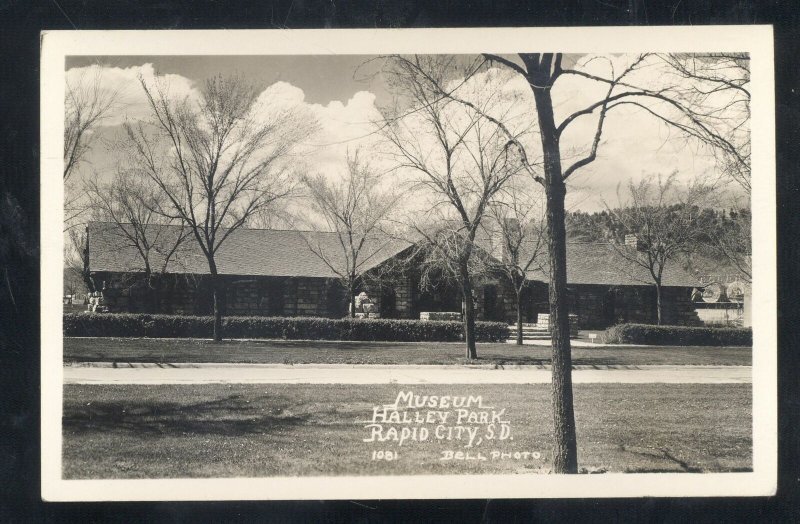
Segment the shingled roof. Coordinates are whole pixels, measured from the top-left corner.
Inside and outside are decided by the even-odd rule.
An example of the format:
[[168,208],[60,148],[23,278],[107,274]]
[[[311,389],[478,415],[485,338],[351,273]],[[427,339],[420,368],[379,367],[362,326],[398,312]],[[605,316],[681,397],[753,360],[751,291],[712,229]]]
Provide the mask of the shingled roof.
[[[322,250],[327,260],[341,260],[342,250],[336,234],[331,232],[258,229],[236,229],[221,245],[215,258],[219,274],[228,275],[299,277],[334,278],[335,274],[313,250]],[[91,272],[138,272],[144,269],[143,261],[135,248],[123,235],[116,224],[93,222],[88,226],[89,266]],[[208,263],[194,237],[188,237],[166,268],[167,273],[209,274]],[[380,264],[410,246],[408,242],[376,237],[368,240],[361,254],[366,259],[360,270],[366,271]],[[163,252],[181,232],[178,226],[154,226],[153,233],[147,238],[157,238]],[[151,266],[160,269],[165,257],[161,253],[155,252],[151,254]]]
[[[606,243],[591,243],[567,242],[567,284],[629,285],[653,285],[653,279],[645,268],[631,262],[620,254],[619,249],[634,249],[623,246],[617,246]],[[688,273],[676,262],[670,262],[664,269],[662,277],[662,286],[696,287],[700,285],[699,281]],[[546,249],[541,256],[541,264],[527,272],[527,279],[544,282],[549,282],[549,266]]]
[[[334,278],[336,274],[310,249],[322,250],[328,260],[338,260],[342,253],[336,233],[286,230],[252,229],[237,229],[227,238],[218,251],[216,258],[219,273],[226,275]],[[621,247],[603,243],[587,243],[567,242],[567,284],[625,285],[652,285],[652,279],[647,270],[626,260],[617,250]],[[124,237],[115,224],[93,222],[88,229],[90,272],[136,272],[144,270],[142,260],[134,247]],[[209,274],[207,262],[194,238],[190,236],[167,266],[167,273]],[[409,242],[383,238],[369,239],[363,253],[369,257],[360,270],[366,271],[377,266],[411,246]],[[664,269],[663,286],[697,287],[701,284],[674,262]],[[548,282],[549,274],[546,250],[539,258],[540,264],[526,272],[529,280]],[[149,238],[158,237],[163,249],[179,235],[180,229],[175,226],[151,226],[158,229]],[[157,252],[151,255],[151,265],[159,270],[164,258]]]

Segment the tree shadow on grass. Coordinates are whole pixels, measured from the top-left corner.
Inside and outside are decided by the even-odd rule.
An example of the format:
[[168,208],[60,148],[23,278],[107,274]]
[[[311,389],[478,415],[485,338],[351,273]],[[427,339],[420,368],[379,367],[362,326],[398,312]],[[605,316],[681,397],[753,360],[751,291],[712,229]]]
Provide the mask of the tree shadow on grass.
[[[703,471],[700,467],[693,466],[670,453],[667,449],[662,448],[657,450],[646,450],[638,451],[627,447],[623,445],[621,449],[630,453],[657,459],[664,459],[677,466],[680,472],[693,473],[700,473]],[[674,472],[675,468],[651,468],[635,469],[631,468],[625,470],[627,472]]]
[[623,472],[628,473],[681,473],[685,472],[690,473],[722,473],[720,472],[728,473],[751,472],[754,470],[749,467],[733,467],[731,468],[727,468],[716,470],[704,470],[700,468],[696,468],[696,471],[686,471],[667,468],[628,468]]
[[[664,459],[678,467],[678,469],[667,467],[626,468],[624,473],[658,473],[671,472],[694,473],[702,473],[709,472],[700,467],[692,465],[676,456],[665,448],[654,449],[650,450],[638,450],[621,445],[620,449],[627,452],[638,455],[659,459]],[[752,471],[752,467],[733,467],[724,469],[725,472],[748,472]]]
[[283,412],[280,408],[269,407],[271,413],[265,413],[265,406],[271,406],[271,402],[265,402],[266,396],[246,399],[236,394],[222,398],[189,404],[173,402],[125,400],[92,402],[88,405],[64,406],[63,431],[78,436],[95,433],[124,432],[144,436],[172,436],[186,434],[234,437],[252,434],[276,433],[286,428],[307,424],[311,414],[297,415]]

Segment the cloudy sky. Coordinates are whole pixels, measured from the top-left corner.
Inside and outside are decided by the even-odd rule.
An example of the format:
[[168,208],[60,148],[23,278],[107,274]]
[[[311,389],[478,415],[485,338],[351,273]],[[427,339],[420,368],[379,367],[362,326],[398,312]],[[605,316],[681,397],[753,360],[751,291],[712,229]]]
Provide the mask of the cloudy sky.
[[[120,136],[123,122],[148,117],[147,103],[137,77],[150,81],[157,77],[168,86],[170,93],[180,96],[194,96],[206,78],[216,75],[240,74],[263,91],[259,99],[264,103],[300,107],[311,112],[320,124],[321,130],[305,143],[297,159],[306,169],[334,176],[341,172],[348,149],[369,149],[375,142],[374,121],[380,117],[379,108],[390,104],[392,99],[381,71],[381,62],[368,56],[246,56],[242,57],[170,56],[116,56],[112,57],[69,57],[66,63],[68,82],[79,82],[98,77],[104,89],[118,93],[118,103],[96,132],[108,142]],[[684,179],[714,172],[714,161],[707,152],[689,146],[662,124],[640,110],[621,108],[609,116],[597,160],[572,176],[568,205],[572,209],[592,211],[604,208],[603,200],[614,203],[617,184],[648,174],[668,174],[676,169]],[[555,98],[557,119],[603,96],[594,82],[571,77],[559,79],[558,94]],[[475,81],[487,81],[516,96],[519,104],[517,119],[535,121],[529,89],[520,76],[499,70]],[[581,154],[591,141],[596,120],[591,116],[577,123],[562,140],[564,154]],[[118,159],[97,141],[82,169],[84,175],[90,171],[106,177],[113,172]],[[601,63],[588,67],[605,67]]]

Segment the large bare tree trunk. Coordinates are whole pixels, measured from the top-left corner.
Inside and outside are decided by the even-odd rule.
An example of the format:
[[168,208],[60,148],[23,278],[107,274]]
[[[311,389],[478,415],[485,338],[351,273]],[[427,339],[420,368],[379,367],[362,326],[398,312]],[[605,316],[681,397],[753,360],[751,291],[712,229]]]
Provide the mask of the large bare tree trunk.
[[152,313],[156,314],[161,312],[161,308],[160,306],[164,274],[156,274],[149,277],[150,281],[149,292],[149,306]]
[[660,282],[656,282],[656,297],[657,319],[657,324],[661,326],[663,321],[662,314],[662,287]]
[[566,278],[566,251],[564,215],[564,201],[565,189],[562,181],[548,187],[547,202],[547,220],[551,274],[549,291],[552,352],[552,386],[555,439],[554,452],[554,471],[558,473],[577,473],[577,450],[571,374],[572,367],[571,360],[570,330],[568,312]]
[[356,300],[356,288],[354,278],[351,277],[348,283],[349,313],[349,318],[355,318]]
[[522,313],[522,294],[519,290],[516,293],[516,312],[517,316],[516,323],[516,345],[523,345],[523,333],[522,326],[523,322]]
[[549,89],[550,82],[549,70],[530,78],[537,109],[543,152],[545,179],[550,276],[549,294],[552,355],[552,395],[554,426],[553,468],[555,473],[577,473],[577,450],[571,372],[571,355],[566,280],[566,258],[565,205],[566,188],[562,176],[559,141],[554,120],[552,101]]
[[158,313],[155,307],[156,295],[155,282],[151,267],[147,261],[145,261],[144,274],[144,280],[146,287],[143,306],[146,313]]
[[477,358],[477,354],[475,338],[475,315],[474,302],[472,294],[472,286],[468,276],[462,276],[462,289],[464,301],[464,317],[463,322],[466,347],[466,358],[472,360]]
[[89,248],[88,229],[87,230],[85,244],[81,253],[82,264],[81,275],[86,287],[87,293],[90,293],[96,291],[92,277],[91,279],[89,255],[90,256]]
[[218,342],[222,340],[222,291],[216,265],[212,258],[209,261],[211,283],[213,298],[213,340]]

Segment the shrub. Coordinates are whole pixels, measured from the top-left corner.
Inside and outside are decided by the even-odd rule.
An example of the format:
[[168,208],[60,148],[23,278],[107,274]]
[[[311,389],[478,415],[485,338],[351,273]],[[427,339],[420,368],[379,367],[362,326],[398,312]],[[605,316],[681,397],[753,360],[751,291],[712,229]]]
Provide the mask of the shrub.
[[608,343],[689,346],[752,346],[752,328],[689,327],[683,326],[664,326],[640,324],[620,324],[607,329],[603,334],[603,342]]
[[142,314],[119,314],[82,312],[64,314],[64,336],[111,337],[150,337],[154,338],[205,337],[211,337],[213,332],[213,317],[206,317]]
[[[234,316],[223,319],[223,336],[227,338],[238,338],[334,340],[365,341],[418,341],[441,342],[463,340],[462,322],[456,321],[430,321],[387,319],[335,319],[311,317],[239,317]],[[91,313],[64,313],[64,336],[105,337],[199,338],[211,338],[213,331],[213,317],[141,314]],[[507,325],[501,322],[488,322],[478,321],[476,325],[476,341],[481,342],[496,342],[507,339]]]

